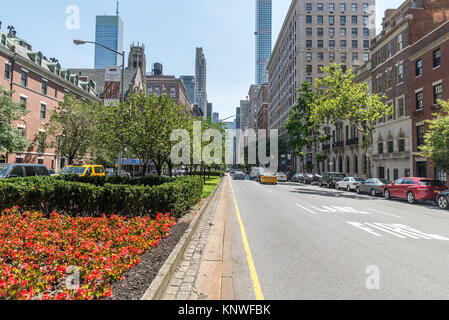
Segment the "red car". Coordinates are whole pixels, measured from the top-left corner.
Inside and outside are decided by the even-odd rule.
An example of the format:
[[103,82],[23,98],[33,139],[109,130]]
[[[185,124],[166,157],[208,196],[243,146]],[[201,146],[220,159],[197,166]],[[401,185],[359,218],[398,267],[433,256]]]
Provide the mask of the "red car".
[[406,178],[398,179],[385,187],[384,195],[387,200],[394,198],[398,198],[407,199],[408,202],[412,204],[419,200],[425,200],[436,201],[437,197],[441,191],[445,191],[449,189],[440,181],[424,178],[408,177]]

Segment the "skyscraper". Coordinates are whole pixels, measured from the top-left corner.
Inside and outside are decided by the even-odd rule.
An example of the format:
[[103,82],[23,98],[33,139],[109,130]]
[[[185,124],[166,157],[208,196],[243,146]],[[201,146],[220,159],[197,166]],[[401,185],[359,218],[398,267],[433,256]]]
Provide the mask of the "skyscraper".
[[255,31],[256,39],[256,78],[255,80],[257,85],[261,85],[267,82],[268,78],[266,72],[266,67],[271,55],[272,49],[272,0],[256,0],[256,33]]
[[206,64],[206,60],[203,52],[203,48],[196,48],[195,76],[195,93],[194,104],[197,104],[202,111],[205,119],[207,115],[207,103],[206,80],[206,70],[207,72]]
[[[117,3],[117,16],[96,16],[96,31],[95,42],[101,44],[119,52],[123,52],[123,35],[124,25],[122,20],[119,16],[118,7]],[[94,69],[104,69],[108,66],[116,66],[121,65],[121,56],[100,46],[95,46],[95,60]]]
[[213,104],[211,103],[207,103],[207,111],[206,113],[207,119],[212,119],[213,113]]
[[188,96],[192,104],[194,103],[195,99],[195,77],[193,76],[180,76],[180,78],[183,82],[188,94]]

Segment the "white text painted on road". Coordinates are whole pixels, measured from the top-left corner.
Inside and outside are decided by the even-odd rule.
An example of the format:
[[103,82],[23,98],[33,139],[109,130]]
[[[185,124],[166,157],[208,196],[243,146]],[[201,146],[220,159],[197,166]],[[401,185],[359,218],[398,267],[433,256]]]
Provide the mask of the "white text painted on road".
[[358,210],[351,207],[328,206],[323,206],[319,208],[315,206],[311,206],[309,207],[317,211],[325,213],[339,213],[346,214],[350,213],[355,214],[361,214],[368,215],[371,213],[364,211]]
[[427,234],[411,227],[405,225],[399,224],[375,223],[367,223],[351,222],[347,222],[347,223],[373,235],[377,237],[383,237],[382,233],[386,233],[402,239],[430,240],[449,241],[449,238],[434,234]]

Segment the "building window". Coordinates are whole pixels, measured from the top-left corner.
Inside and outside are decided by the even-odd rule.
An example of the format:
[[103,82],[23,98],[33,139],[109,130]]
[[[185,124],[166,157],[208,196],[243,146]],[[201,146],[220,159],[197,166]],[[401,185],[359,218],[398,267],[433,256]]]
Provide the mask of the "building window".
[[335,48],[335,40],[329,40],[329,47],[331,48]]
[[377,64],[381,64],[382,62],[382,54],[380,49],[378,52],[377,50],[376,56],[377,60]]
[[312,3],[306,3],[306,11],[310,11],[308,12],[312,11]]
[[405,111],[404,98],[402,97],[397,99],[398,116],[399,117],[401,117],[405,115]]
[[318,3],[317,6],[317,10],[319,11],[323,11],[324,8],[323,3]]
[[333,3],[329,3],[329,10],[330,12],[334,12],[335,8],[335,4]]
[[306,18],[306,22],[307,24],[311,24],[312,22],[312,16],[311,15],[307,15]]
[[421,126],[417,126],[417,146],[423,146],[425,141],[424,140],[424,127],[422,124]]
[[324,19],[322,15],[318,15],[317,18],[317,23],[319,24],[323,24],[324,23]]
[[42,93],[43,95],[47,95],[47,81],[43,80],[42,83]]
[[312,72],[312,65],[306,65],[306,70],[307,74],[311,74]]
[[391,89],[392,88],[393,78],[393,73],[391,70],[387,72],[387,89]]
[[308,27],[307,29],[306,27],[306,36],[312,36],[312,28]]
[[[16,161],[15,163],[19,164],[23,163],[23,157],[16,157]],[[20,173],[19,170],[20,169],[23,169],[19,167],[15,167],[19,169],[16,169],[19,174],[21,174],[16,176],[21,177],[23,177],[23,173],[22,170],[20,170]]]
[[340,3],[340,10],[341,12],[345,12],[346,10],[346,4],[344,3]]
[[22,96],[20,98],[20,106],[23,112],[26,112],[27,102],[27,98]]
[[391,49],[392,45],[391,47],[391,42],[387,44],[385,48],[386,56],[387,59],[391,57],[392,55],[392,51]]
[[433,67],[436,68],[440,66],[441,62],[441,54],[440,49],[438,49],[434,51],[433,58]]
[[306,40],[306,47],[308,48],[312,48],[312,40]]
[[363,36],[368,37],[369,35],[369,29],[367,28],[363,28]]
[[402,64],[398,66],[397,73],[397,81],[398,83],[402,83],[404,79],[404,69],[403,64]]
[[341,40],[340,43],[340,47],[345,48],[346,48],[347,44],[346,45],[346,40]]
[[392,136],[390,136],[388,140],[388,153],[393,153],[394,151],[394,140]]
[[357,24],[358,22],[357,16],[351,16],[351,20],[352,24]]
[[400,51],[403,49],[403,37],[401,33],[399,36],[398,34],[397,41],[397,50]]
[[321,28],[317,28],[317,35],[319,36],[323,36],[324,32],[324,29],[320,27]]
[[367,3],[363,3],[363,11],[364,13],[368,13],[369,4]]
[[317,53],[318,61],[323,61],[324,59],[324,53],[323,52],[319,52]]
[[21,85],[25,87],[27,86],[28,82],[28,72],[24,71],[22,71],[21,74]]
[[370,44],[369,40],[363,40],[363,45],[364,49],[369,49]]
[[329,54],[329,58],[330,62],[334,62],[335,60],[335,53],[334,52],[330,52]]
[[416,93],[416,110],[420,110],[423,109],[423,91],[420,91]]
[[340,23],[341,25],[345,25],[346,23],[346,16],[340,16]]
[[329,23],[330,25],[334,25],[335,23],[335,18],[332,14],[330,17],[329,15]]
[[346,28],[340,28],[340,36],[345,37],[346,35]]
[[353,12],[357,12],[357,4],[356,3],[352,3],[351,6],[351,11]]
[[447,182],[447,175],[446,171],[443,170],[438,168],[435,168],[435,179],[439,180],[443,182]]
[[312,61],[312,53],[311,52],[307,52],[306,57],[308,62]]
[[25,137],[25,128],[22,127],[17,129],[19,134],[19,136],[24,137]]
[[403,132],[401,132],[399,137],[398,144],[398,148],[399,152],[405,152],[405,136]]
[[370,57],[369,53],[363,53],[363,60],[364,62],[368,62],[370,58]]
[[324,47],[324,43],[323,40],[318,40],[318,48],[323,48]]
[[334,37],[335,35],[335,29],[333,28],[329,28],[329,35],[330,37]]
[[340,56],[341,62],[346,62],[346,53],[341,53]]
[[358,40],[352,40],[352,47],[353,49],[357,49],[358,47]]
[[40,118],[42,119],[46,119],[46,106],[45,104],[41,104],[40,113]]
[[417,77],[422,75],[423,73],[423,64],[422,59],[419,59],[416,63],[416,75]]
[[11,72],[11,65],[9,63],[5,63],[5,68],[4,77],[6,80],[10,80]]
[[433,87],[433,94],[434,104],[437,104],[439,100],[442,100],[442,83],[438,84]]
[[382,138],[380,137],[378,141],[378,154],[383,154],[384,152],[384,144]]
[[357,36],[358,34],[358,29],[356,28],[352,28],[352,36]]
[[357,52],[353,52],[352,55],[352,61],[355,62],[359,60],[358,55],[358,53]]

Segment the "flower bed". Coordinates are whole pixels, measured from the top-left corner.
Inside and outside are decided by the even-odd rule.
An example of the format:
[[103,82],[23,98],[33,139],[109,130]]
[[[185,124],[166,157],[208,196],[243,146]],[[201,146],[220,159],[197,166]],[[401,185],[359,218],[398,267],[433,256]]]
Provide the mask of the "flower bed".
[[[38,212],[22,212],[17,208],[4,211],[0,216],[0,299],[54,299],[58,300],[75,299],[100,299],[111,295],[111,283],[122,278],[124,273],[138,263],[141,255],[146,251],[159,244],[160,240],[166,236],[176,221],[168,214],[158,214],[156,220],[152,220],[148,217],[131,219],[115,216],[96,218],[76,218],[53,213],[48,216]],[[79,287],[75,286],[79,277]]]

